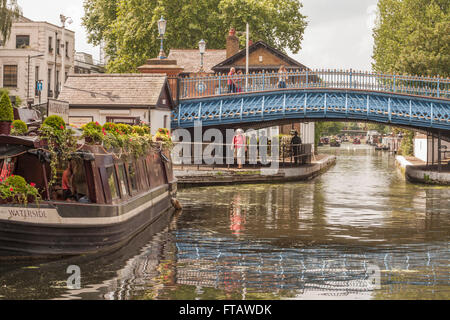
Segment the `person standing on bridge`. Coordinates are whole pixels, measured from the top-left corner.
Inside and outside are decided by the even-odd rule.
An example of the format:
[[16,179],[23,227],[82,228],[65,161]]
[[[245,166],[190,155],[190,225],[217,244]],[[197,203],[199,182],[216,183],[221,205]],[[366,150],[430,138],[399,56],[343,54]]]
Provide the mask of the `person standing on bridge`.
[[287,71],[284,65],[281,65],[281,66],[278,72],[279,79],[278,84],[278,88],[286,88],[287,76]]
[[236,74],[236,71],[234,67],[232,67],[229,72],[228,77],[227,83],[228,85],[229,93],[236,93],[237,91],[235,80],[234,78]]

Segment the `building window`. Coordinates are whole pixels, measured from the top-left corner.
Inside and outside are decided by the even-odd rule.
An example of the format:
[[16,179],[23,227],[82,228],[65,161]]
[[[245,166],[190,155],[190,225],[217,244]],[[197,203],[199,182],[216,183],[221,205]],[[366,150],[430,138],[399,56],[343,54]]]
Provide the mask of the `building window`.
[[51,89],[52,88],[51,83],[52,71],[53,70],[49,68],[48,71],[48,77],[47,81],[48,85],[48,96],[49,98],[53,97],[53,93]]
[[69,57],[69,42],[65,42],[65,55],[68,59]]
[[55,98],[56,100],[59,94],[59,87],[60,75],[60,71],[56,71],[55,88]]
[[140,117],[133,117],[107,116],[106,118],[106,122],[119,123],[127,124],[132,125],[138,125],[140,122]]
[[164,118],[163,123],[164,121],[163,126],[163,128],[168,128],[168,117],[169,119],[168,115],[164,115]]
[[56,44],[56,51],[57,55],[60,55],[60,39],[57,39]]
[[18,69],[17,65],[4,65],[3,70],[3,87],[7,87],[16,88],[17,86],[17,73]]
[[30,36],[28,35],[16,35],[16,48],[19,49],[25,48],[29,47],[30,43]]
[[52,53],[53,51],[53,39],[50,35],[49,39],[48,48],[49,53]]

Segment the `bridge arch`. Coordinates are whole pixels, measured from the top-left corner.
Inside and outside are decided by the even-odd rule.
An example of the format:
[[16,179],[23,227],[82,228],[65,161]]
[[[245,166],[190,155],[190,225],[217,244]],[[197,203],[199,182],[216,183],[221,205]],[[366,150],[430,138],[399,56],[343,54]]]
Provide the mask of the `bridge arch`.
[[446,135],[450,135],[450,100],[443,98],[425,97],[421,96],[365,90],[312,88],[308,89],[287,89],[259,92],[211,96],[203,98],[181,100],[177,110],[173,114],[172,128],[193,128],[196,121],[201,121],[203,127],[250,127],[279,124],[302,121],[350,121],[373,122],[403,127],[425,131],[441,131]]

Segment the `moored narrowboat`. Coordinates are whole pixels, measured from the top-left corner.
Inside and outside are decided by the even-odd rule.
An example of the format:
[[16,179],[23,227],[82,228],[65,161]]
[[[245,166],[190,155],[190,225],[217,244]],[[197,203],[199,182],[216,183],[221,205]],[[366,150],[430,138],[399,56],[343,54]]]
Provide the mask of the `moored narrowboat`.
[[[174,210],[172,203],[177,191],[176,180],[173,175],[170,153],[161,143],[156,142],[138,156],[125,157],[107,150],[101,145],[81,144],[68,160],[59,162],[58,167],[52,169],[51,153],[40,137],[0,135],[0,178],[2,197],[0,201],[0,258],[51,257],[92,253],[119,247],[164,214],[170,214]],[[16,192],[8,198],[8,189],[13,190],[20,187],[29,190],[38,190],[39,194],[25,191],[19,200]],[[13,185],[13,177],[20,177],[27,182],[27,187]],[[71,192],[64,185],[66,171],[71,174]],[[51,185],[53,169],[57,172],[56,183]]]

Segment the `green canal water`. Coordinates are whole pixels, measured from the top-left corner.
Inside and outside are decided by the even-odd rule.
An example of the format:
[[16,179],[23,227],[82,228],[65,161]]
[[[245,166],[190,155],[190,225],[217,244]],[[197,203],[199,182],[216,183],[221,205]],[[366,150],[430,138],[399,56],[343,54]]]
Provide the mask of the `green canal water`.
[[[320,152],[338,155],[337,164],[321,176],[309,182],[198,188],[180,190],[178,196],[185,209],[170,218],[163,218],[118,251],[101,256],[86,256],[44,263],[14,263],[0,262],[0,298],[7,299],[450,299],[450,187],[416,185],[406,182],[395,165],[393,156],[367,147],[345,144],[339,149],[322,148]],[[69,265],[79,266],[81,274],[81,289],[68,290],[66,269]]]

